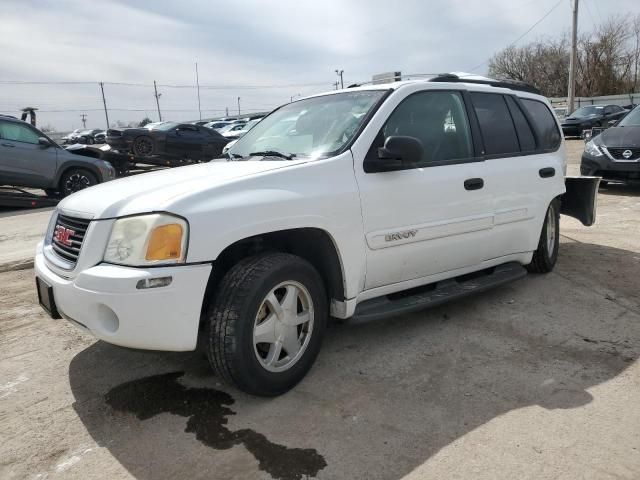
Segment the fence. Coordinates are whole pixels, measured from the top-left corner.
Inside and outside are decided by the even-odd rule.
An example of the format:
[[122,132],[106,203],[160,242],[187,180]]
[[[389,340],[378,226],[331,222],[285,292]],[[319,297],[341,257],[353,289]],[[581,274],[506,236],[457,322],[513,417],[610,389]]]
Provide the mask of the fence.
[[[587,105],[609,105],[609,104],[622,106],[635,105],[640,103],[640,93],[629,93],[631,94],[610,95],[606,96],[588,97],[575,97],[575,108]],[[556,97],[554,98],[548,98],[554,107],[562,107],[567,105],[567,97]]]

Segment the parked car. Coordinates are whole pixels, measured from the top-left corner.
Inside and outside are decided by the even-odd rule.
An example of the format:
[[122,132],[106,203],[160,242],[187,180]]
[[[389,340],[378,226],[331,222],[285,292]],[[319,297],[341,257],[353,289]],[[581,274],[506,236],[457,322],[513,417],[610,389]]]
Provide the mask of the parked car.
[[581,159],[581,174],[602,177],[601,185],[605,185],[609,181],[640,182],[640,107],[636,107],[617,124],[603,131],[585,144],[585,149]]
[[67,144],[76,143],[72,141],[82,129],[76,129],[60,138],[63,144]]
[[162,122],[151,127],[133,128],[123,130],[113,129],[107,130],[106,142],[111,148],[143,158],[158,157],[162,159],[189,159],[195,161],[208,161],[221,155],[222,149],[229,141],[214,130],[201,126],[190,124],[182,124],[174,122]]
[[[105,342],[138,349],[189,351],[200,345],[219,377],[254,395],[278,395],[293,387],[310,369],[318,353],[329,316],[367,320],[414,311],[523,277],[528,272],[551,272],[558,257],[560,212],[571,214],[590,226],[594,220],[598,178],[565,178],[566,157],[560,128],[547,100],[532,89],[497,81],[448,76],[345,89],[298,100],[276,109],[234,144],[229,159],[117,180],[71,196],[59,204],[52,217],[48,233],[36,251],[35,266],[40,303],[54,318],[63,317]],[[65,250],[68,231],[77,225],[92,232],[72,250]],[[295,116],[295,129],[280,125]]]
[[219,133],[224,136],[224,134],[232,130],[241,130],[247,122],[242,122],[240,123],[231,123],[228,125],[224,127],[217,129],[218,133]]
[[562,121],[562,131],[565,136],[581,136],[583,131],[595,127],[607,127],[610,121],[617,121],[629,112],[618,105],[606,105],[602,106],[596,105],[591,105],[579,108]]
[[218,131],[223,128],[229,125],[231,125],[231,122],[227,121],[211,121],[213,122],[206,123],[204,126]]
[[262,119],[255,119],[250,121],[245,124],[239,124],[235,126],[226,132],[222,133],[223,136],[229,140],[236,140],[242,136],[246,133],[258,123]]
[[77,156],[65,150],[36,128],[26,122],[8,117],[0,117],[0,185],[5,185],[43,189],[50,196],[65,196],[83,189],[115,178],[115,170],[110,164],[102,160]]
[[101,130],[94,134],[94,143],[98,144],[102,144],[106,143],[106,130]]
[[101,143],[96,140],[96,136],[104,131],[100,129],[85,129],[87,130],[82,130],[78,132],[75,136],[71,137],[71,142],[74,143],[86,144],[91,145],[97,143]]

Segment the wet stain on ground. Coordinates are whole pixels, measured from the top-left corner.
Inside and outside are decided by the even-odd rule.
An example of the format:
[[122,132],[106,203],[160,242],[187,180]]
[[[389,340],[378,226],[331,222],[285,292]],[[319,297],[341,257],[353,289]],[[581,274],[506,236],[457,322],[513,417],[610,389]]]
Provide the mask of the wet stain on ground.
[[234,399],[227,393],[208,388],[193,388],[182,385],[178,380],[185,372],[174,372],[130,381],[113,388],[105,396],[107,403],[115,410],[134,414],[140,420],[146,420],[162,413],[170,413],[188,418],[186,432],[195,433],[196,438],[204,444],[214,449],[225,450],[241,444],[259,461],[259,468],[278,480],[299,480],[314,476],[327,465],[323,457],[314,449],[291,448],[270,442],[265,436],[250,429],[231,431],[226,426],[228,422],[227,417],[236,413],[228,407],[234,403]]

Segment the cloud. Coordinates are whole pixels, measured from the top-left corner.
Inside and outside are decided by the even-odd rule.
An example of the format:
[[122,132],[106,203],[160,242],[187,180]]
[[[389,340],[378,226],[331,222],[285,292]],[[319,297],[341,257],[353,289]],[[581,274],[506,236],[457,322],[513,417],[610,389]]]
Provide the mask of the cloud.
[[[304,95],[331,89],[336,67],[345,70],[345,83],[369,80],[374,73],[393,70],[418,73],[468,70],[517,38],[554,5],[556,0],[451,0],[447,2],[408,0],[403,1],[325,0],[318,2],[247,0],[215,2],[160,0],[133,3],[123,0],[82,1],[4,0],[0,43],[3,59],[0,69],[0,80],[123,82],[151,85],[155,79],[161,84],[195,84],[194,62],[198,62],[201,85],[316,85],[283,88],[247,89],[202,89],[201,101],[206,117],[223,114],[226,107],[236,111],[238,95],[243,110],[269,109],[287,101],[291,95]],[[54,110],[88,110],[89,121],[98,125],[104,123],[98,83],[87,85],[27,86],[1,85],[0,111],[10,113],[29,103],[41,107],[40,121],[66,129],[79,125],[80,112],[50,112]],[[156,111],[152,87],[105,86],[112,121],[138,119]],[[198,118],[196,90],[161,87],[161,107],[167,110],[166,118],[189,119]],[[605,15],[640,11],[634,0],[623,0],[600,7],[590,0],[581,3],[591,9],[580,17],[584,29]],[[566,32],[570,23],[569,1],[565,3],[522,41]],[[124,108],[148,110],[145,112],[125,112]]]

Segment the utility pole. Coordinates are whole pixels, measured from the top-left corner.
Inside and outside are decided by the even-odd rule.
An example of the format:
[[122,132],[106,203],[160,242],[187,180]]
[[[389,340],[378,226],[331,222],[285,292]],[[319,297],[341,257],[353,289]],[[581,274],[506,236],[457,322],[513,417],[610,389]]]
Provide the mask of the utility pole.
[[86,128],[86,117],[87,115],[83,113],[82,115],[81,113],[81,120],[83,124],[83,128]]
[[568,100],[567,103],[567,116],[574,112],[575,90],[575,80],[577,64],[577,38],[578,16],[578,6],[579,0],[573,0],[573,9],[572,32],[572,39],[569,72]]
[[104,87],[103,82],[100,82],[100,87],[101,89],[103,102],[105,115],[107,126],[107,130],[109,127],[109,122],[108,113],[104,91]]
[[335,72],[340,78],[340,84],[342,89],[344,88],[343,75],[344,70],[340,70],[336,69]]
[[238,97],[237,96],[238,112],[238,118],[241,114],[240,103],[240,99],[242,98]]
[[229,108],[227,107],[225,107],[225,117],[228,117],[229,115]]
[[336,81],[331,85],[336,89],[334,90],[338,90],[338,87],[339,83],[340,82]]
[[154,79],[154,87],[155,95],[154,95],[156,99],[158,115],[159,117],[159,121],[162,121],[162,118],[159,103],[159,98],[161,95],[162,94],[158,94],[157,89],[156,81]]
[[201,106],[200,97],[199,82],[198,69],[198,65],[196,61],[195,66],[196,73],[197,91],[198,102],[199,112],[199,119],[202,120]]

